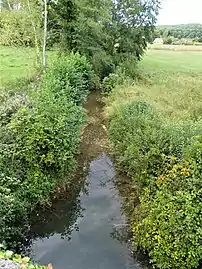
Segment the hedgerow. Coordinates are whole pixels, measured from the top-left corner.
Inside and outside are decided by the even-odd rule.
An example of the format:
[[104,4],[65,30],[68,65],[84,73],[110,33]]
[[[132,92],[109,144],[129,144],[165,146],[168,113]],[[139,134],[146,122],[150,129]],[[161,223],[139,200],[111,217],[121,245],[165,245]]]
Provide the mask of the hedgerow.
[[[201,137],[184,151],[186,151],[184,160],[175,165],[165,174],[163,174],[157,179],[158,189],[153,198],[149,195],[142,197],[140,205],[134,210],[133,220],[134,244],[143,248],[148,251],[152,261],[159,268],[167,269],[172,268],[178,268],[182,269],[193,268],[198,268],[202,255],[201,239],[202,235],[201,225],[202,221],[202,191],[201,187],[202,177],[202,137]],[[138,221],[135,215],[141,216]]]
[[76,54],[71,53],[71,54],[67,56],[63,55],[57,60],[57,64],[53,63],[51,67],[46,73],[43,81],[41,87],[47,89],[55,94],[55,96],[59,96],[62,92],[68,101],[73,101],[77,104],[82,104],[85,100],[89,91],[92,87],[93,73],[91,66],[84,56],[80,56],[77,52]]
[[11,246],[15,247],[19,239],[23,239],[29,231],[29,215],[36,207],[36,205],[43,205],[48,202],[50,198],[50,194],[54,191],[55,187],[65,181],[68,182],[72,180],[76,165],[75,155],[78,151],[78,147],[80,140],[80,133],[84,120],[84,114],[81,105],[85,99],[91,87],[91,78],[92,70],[85,58],[78,55],[71,54],[63,59],[59,58],[43,77],[40,87],[29,92],[29,95],[25,97],[22,93],[16,98],[5,99],[0,109],[0,172],[0,238],[8,243],[12,242]]
[[133,229],[134,239],[134,248],[141,248],[150,255],[151,261],[157,268],[166,269],[185,269],[197,268],[201,260],[202,255],[201,240],[202,235],[201,226],[202,220],[201,216],[202,200],[201,186],[202,178],[202,142],[201,138],[202,130],[202,120],[195,122],[190,120],[185,122],[166,120],[148,103],[141,101],[134,101],[120,106],[110,114],[109,125],[109,135],[119,166],[131,176],[131,184],[138,195],[141,203],[132,209],[131,221]]

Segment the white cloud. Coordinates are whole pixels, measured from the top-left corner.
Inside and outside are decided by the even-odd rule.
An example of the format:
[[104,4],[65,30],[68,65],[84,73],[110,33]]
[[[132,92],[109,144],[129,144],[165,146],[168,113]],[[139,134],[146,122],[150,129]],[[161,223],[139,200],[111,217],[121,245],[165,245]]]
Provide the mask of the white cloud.
[[202,23],[202,0],[162,0],[162,8],[160,12],[158,20],[158,24],[164,25],[171,24],[176,24],[197,23]]

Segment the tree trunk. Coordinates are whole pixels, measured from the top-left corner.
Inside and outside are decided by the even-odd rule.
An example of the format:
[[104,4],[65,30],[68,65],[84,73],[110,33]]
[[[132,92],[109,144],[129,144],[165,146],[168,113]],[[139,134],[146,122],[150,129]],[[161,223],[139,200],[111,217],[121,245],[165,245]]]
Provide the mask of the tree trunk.
[[9,0],[7,0],[7,2],[9,10],[12,10]]
[[35,39],[36,55],[37,65],[40,65],[41,61],[40,60],[40,54],[39,43],[37,29],[36,25],[34,21],[34,19],[33,21],[31,17],[32,15],[32,11],[30,6],[30,2],[31,1],[27,0],[28,12],[29,10],[32,26],[34,31]]
[[46,49],[47,33],[47,14],[48,16],[47,7],[47,0],[44,0],[44,31],[43,46],[43,68],[45,73],[46,69],[46,63],[47,65],[46,56]]

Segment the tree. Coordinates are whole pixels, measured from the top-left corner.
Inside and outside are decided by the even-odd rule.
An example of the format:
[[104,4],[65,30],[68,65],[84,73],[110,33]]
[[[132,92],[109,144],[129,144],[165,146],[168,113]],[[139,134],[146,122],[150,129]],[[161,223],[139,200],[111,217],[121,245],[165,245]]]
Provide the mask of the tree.
[[104,21],[108,20],[110,16],[110,10],[111,0],[60,0],[56,3],[52,3],[52,7],[54,11],[53,17],[55,17],[55,27],[57,24],[57,29],[60,29],[60,34],[59,38],[62,45],[63,49],[70,50],[78,51],[87,55],[91,55],[93,50],[97,50],[103,46],[104,38],[105,34],[104,25]]
[[202,24],[187,24],[183,25],[179,25],[163,26],[158,26],[155,32],[156,35],[157,33],[157,37],[161,37],[162,36],[167,37],[168,35],[169,32],[169,36],[174,36],[172,37],[180,39],[185,38],[189,38],[191,39],[200,38],[198,39],[202,38]]
[[0,32],[1,36],[1,44],[8,45],[27,46],[31,46],[35,47],[36,51],[36,59],[37,65],[43,64],[44,71],[46,66],[46,48],[48,32],[48,5],[47,0],[4,0],[2,5],[1,18]]
[[[57,19],[62,29],[62,34],[64,42],[63,47],[73,50],[77,50],[91,57],[96,51],[103,50],[110,55],[125,53],[134,53],[138,58],[142,55],[147,43],[150,39],[153,31],[156,20],[156,16],[158,12],[159,4],[159,0],[119,0],[115,1],[109,0],[78,0],[74,1],[66,0],[60,0],[54,7]],[[118,45],[118,49],[114,48]]]
[[48,27],[48,31],[52,33],[51,36],[51,44],[56,43],[60,44],[63,49],[71,49],[73,46],[74,41],[73,38],[75,23],[76,22],[79,15],[77,6],[75,1],[73,0],[60,0],[56,1],[51,1],[50,5],[51,8],[49,12]]
[[17,46],[33,46],[34,44],[34,34],[31,22],[29,13],[26,10],[22,9],[14,9],[10,10],[6,9],[2,9],[2,11],[0,11],[0,42],[2,45]]
[[46,50],[47,34],[47,18],[48,14],[47,7],[47,0],[44,0],[44,31],[43,46],[43,68],[45,73],[46,69]]
[[23,8],[29,13],[30,19],[31,24],[33,29],[34,35],[34,43],[36,51],[37,66],[38,65],[40,65],[41,61],[40,53],[41,35],[42,37],[41,26],[41,22],[40,9],[40,5],[37,0],[35,1],[36,0],[29,1],[31,0],[25,0],[25,2],[23,4]]
[[[40,0],[20,0],[21,8],[29,17],[28,21],[31,26],[34,38],[32,42],[36,49],[37,59],[37,63],[41,63],[41,53],[43,56],[43,66],[45,71],[46,61],[45,53],[47,45],[59,44],[63,50],[76,51],[86,55],[92,62],[97,63],[101,68],[105,65],[110,73],[113,65],[117,65],[126,56],[133,55],[139,60],[147,45],[147,42],[151,40],[151,34],[153,33],[159,6],[159,0],[60,0],[56,1]],[[102,72],[104,77],[106,72]],[[19,1],[17,0],[8,0],[11,1]]]
[[[156,16],[158,12],[159,5],[159,1],[155,0],[148,1],[128,0],[119,0],[113,2],[112,17],[112,23],[109,27],[111,43],[110,53],[120,54],[134,54],[139,60],[144,51],[147,45],[147,42],[151,40],[152,36],[152,32],[154,31],[154,27],[156,20]],[[115,50],[114,49],[115,44],[119,48]]]

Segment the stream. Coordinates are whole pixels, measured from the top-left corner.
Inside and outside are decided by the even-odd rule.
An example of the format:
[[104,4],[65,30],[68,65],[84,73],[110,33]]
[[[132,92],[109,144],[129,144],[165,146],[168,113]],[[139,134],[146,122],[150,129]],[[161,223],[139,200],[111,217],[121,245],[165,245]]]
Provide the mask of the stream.
[[28,251],[33,261],[42,264],[52,263],[54,269],[141,269],[145,268],[141,263],[134,259],[127,240],[127,225],[125,216],[122,213],[122,200],[114,184],[114,180],[116,173],[113,163],[107,153],[107,135],[103,113],[103,103],[98,92],[92,92],[85,105],[86,112],[88,117],[88,122],[84,128],[82,134],[81,152],[78,159],[79,165],[79,170],[75,178],[75,182],[79,182],[80,188],[76,190],[74,195],[55,201],[53,205],[54,210],[48,210],[42,214],[43,216],[42,220],[37,222],[32,228],[33,239]]

